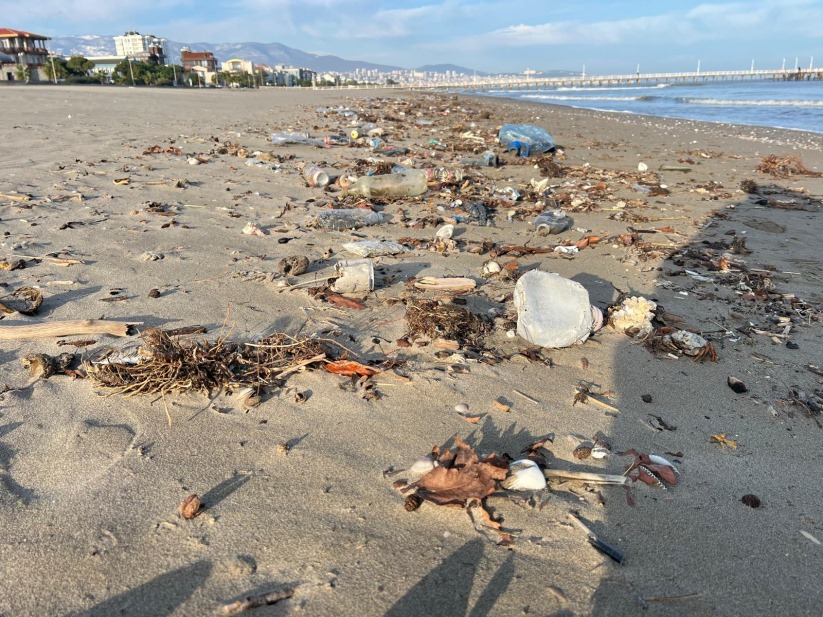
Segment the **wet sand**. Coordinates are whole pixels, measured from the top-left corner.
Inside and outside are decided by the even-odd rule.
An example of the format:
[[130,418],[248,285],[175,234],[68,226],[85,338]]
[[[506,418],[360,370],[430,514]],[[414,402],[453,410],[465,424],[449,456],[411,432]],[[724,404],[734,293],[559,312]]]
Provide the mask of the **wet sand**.
[[[4,294],[29,285],[45,296],[37,315],[6,314],[0,328],[81,319],[119,320],[164,330],[202,324],[205,338],[247,341],[276,332],[334,339],[362,363],[397,359],[398,367],[371,378],[380,398],[364,399],[345,379],[318,369],[296,372],[249,408],[231,394],[178,393],[125,397],[70,375],[33,378],[21,362],[26,355],[77,352],[78,360],[141,343],[139,337],[79,336],[0,342],[0,459],[1,615],[210,615],[245,597],[294,588],[293,597],[249,615],[631,615],[647,607],[649,615],[819,615],[823,497],[818,486],[821,428],[790,393],[820,391],[823,360],[819,239],[823,178],[804,175],[778,179],[754,170],[766,155],[798,155],[810,170],[823,171],[823,135],[640,117],[480,98],[395,92],[210,91],[67,87],[4,87],[6,108],[0,188],[1,259],[26,266],[2,273]],[[636,482],[631,507],[622,488],[554,484],[539,509],[502,493],[486,498],[488,509],[518,534],[512,546],[497,546],[475,530],[464,510],[426,504],[410,514],[383,470],[406,466],[457,435],[483,454],[519,451],[549,433],[548,467],[621,474],[633,458],[617,454],[628,449],[669,457],[681,473],[668,490]],[[594,304],[605,310],[625,294],[654,299],[670,316],[669,326],[702,332],[717,352],[717,363],[649,349],[638,340],[607,326],[581,346],[524,355],[533,345],[506,335],[515,317],[512,280],[482,277],[482,265],[503,245],[549,247],[595,234],[605,239],[568,258],[553,252],[498,255],[498,263],[557,272],[585,285]],[[269,133],[294,128],[319,136],[349,128],[341,116],[316,111],[339,104],[379,118],[388,142],[412,149],[411,165],[456,167],[467,130],[501,155],[501,168],[467,170],[466,186],[433,187],[421,198],[376,205],[385,223],[345,233],[307,227],[307,220],[342,194],[306,186],[298,168],[309,162],[343,174],[373,154],[365,147],[271,146]],[[497,316],[487,355],[396,343],[407,334],[404,300],[438,295],[416,291],[406,283],[422,276],[469,276],[479,284],[464,305],[474,313]],[[506,121],[546,127],[566,153],[555,162],[574,173],[548,180],[574,220],[573,228],[558,236],[538,236],[530,222],[540,209],[531,198],[504,207],[492,187],[524,193],[542,171],[503,152],[491,136]],[[375,292],[361,296],[366,310],[343,308],[312,297],[305,287],[285,287],[277,265],[285,256],[306,255],[310,272],[288,281],[308,281],[328,274],[350,240],[402,238],[410,250],[379,260]],[[458,196],[493,204],[493,226],[455,223],[455,249],[437,253],[426,248]],[[620,566],[593,549],[566,518],[573,509],[626,558]],[[601,460],[574,458],[575,436],[587,438],[604,434],[613,454]],[[195,492],[206,508],[192,521],[180,518],[177,506]],[[617,411],[573,399],[581,380]],[[649,195],[631,187],[654,176],[669,194]],[[736,237],[746,244],[725,268],[717,263]],[[243,159],[229,143],[272,156]],[[743,380],[749,391],[737,394],[726,383],[729,375]],[[462,402],[478,420],[475,425],[454,410]],[[746,179],[757,183],[757,195],[739,190]],[[658,171],[660,165],[689,166],[689,172]],[[430,138],[448,144],[431,158]],[[748,493],[760,498],[758,509],[740,501]],[[736,447],[713,443],[712,435],[725,435]],[[93,339],[80,349],[59,342]],[[250,222],[265,235],[242,233]]]

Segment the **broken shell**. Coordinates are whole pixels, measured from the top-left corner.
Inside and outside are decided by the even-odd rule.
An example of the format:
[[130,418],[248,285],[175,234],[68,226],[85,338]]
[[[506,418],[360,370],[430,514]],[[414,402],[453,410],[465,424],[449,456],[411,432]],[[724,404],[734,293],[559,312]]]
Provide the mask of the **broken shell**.
[[249,387],[241,389],[237,393],[237,397],[245,407],[256,407],[261,401],[261,399],[254,388]]
[[442,227],[436,232],[436,237],[443,239],[448,239],[452,238],[454,231],[454,226],[450,224],[447,224]]
[[190,520],[199,515],[202,509],[202,505],[199,496],[196,494],[191,494],[183,500],[179,507],[179,512],[184,519]]
[[516,491],[532,491],[545,489],[547,485],[545,476],[543,472],[534,461],[527,459],[522,459],[512,462],[509,466],[509,475],[500,483],[504,488]]
[[482,273],[488,275],[500,273],[502,268],[499,263],[493,260],[490,260],[483,264]]
[[604,459],[609,457],[611,453],[609,449],[603,446],[597,445],[591,448],[591,457],[595,459]]
[[454,408],[456,412],[461,413],[466,413],[470,410],[468,405],[464,403],[461,403],[456,405],[455,406]]

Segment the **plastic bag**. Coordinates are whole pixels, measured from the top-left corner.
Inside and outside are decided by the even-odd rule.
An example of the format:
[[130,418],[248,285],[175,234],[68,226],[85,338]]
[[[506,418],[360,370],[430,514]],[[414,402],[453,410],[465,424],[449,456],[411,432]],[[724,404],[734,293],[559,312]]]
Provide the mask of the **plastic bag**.
[[555,151],[556,145],[554,140],[548,132],[542,128],[531,125],[524,125],[504,124],[499,131],[498,138],[501,144],[508,150],[517,150],[517,154],[521,156],[527,157],[531,154],[538,154]]

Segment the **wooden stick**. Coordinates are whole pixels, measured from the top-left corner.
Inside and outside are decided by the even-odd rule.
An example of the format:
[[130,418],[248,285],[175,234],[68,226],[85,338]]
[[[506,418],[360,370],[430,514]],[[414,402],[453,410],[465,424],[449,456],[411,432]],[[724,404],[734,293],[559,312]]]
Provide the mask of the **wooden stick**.
[[630,480],[627,476],[611,474],[605,474],[577,471],[568,471],[548,469],[544,471],[545,476],[550,479],[554,478],[558,479],[598,484],[604,484],[625,485],[629,484]]
[[294,593],[295,589],[291,588],[276,592],[272,592],[249,597],[223,606],[220,610],[218,614],[229,616],[236,615],[248,610],[264,606],[275,604],[281,601],[292,597]]
[[130,326],[143,324],[140,322],[127,322],[96,320],[78,320],[74,321],[65,321],[50,323],[15,326],[0,326],[0,341],[43,338],[76,335],[107,334],[113,336],[126,336]]

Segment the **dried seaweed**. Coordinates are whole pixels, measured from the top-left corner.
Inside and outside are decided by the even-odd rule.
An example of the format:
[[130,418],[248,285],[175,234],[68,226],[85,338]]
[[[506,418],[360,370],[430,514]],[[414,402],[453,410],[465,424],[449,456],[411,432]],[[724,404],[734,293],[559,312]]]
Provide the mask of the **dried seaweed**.
[[817,177],[821,175],[821,173],[808,169],[799,157],[792,155],[781,157],[775,155],[771,155],[763,158],[756,168],[757,171],[769,174],[774,177],[786,179],[792,176],[803,175]]
[[431,338],[443,338],[456,340],[462,346],[466,344],[474,346],[480,346],[483,336],[491,330],[491,326],[486,320],[462,307],[441,304],[434,300],[412,300],[408,304],[405,316],[411,336],[425,335]]
[[176,340],[160,329],[150,328],[141,334],[143,342],[135,357],[117,360],[114,352],[101,358],[83,363],[89,376],[97,385],[113,389],[116,394],[130,395],[143,394],[164,394],[172,392],[193,391],[208,394],[226,387],[249,387],[258,388],[279,383],[284,377],[298,368],[322,361],[326,358],[327,349],[324,341],[311,338],[298,339],[283,333],[276,333],[253,343],[230,342],[224,336],[212,342],[205,340]]

